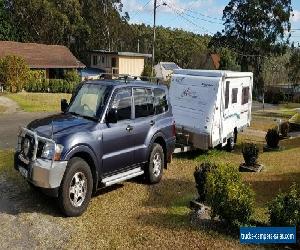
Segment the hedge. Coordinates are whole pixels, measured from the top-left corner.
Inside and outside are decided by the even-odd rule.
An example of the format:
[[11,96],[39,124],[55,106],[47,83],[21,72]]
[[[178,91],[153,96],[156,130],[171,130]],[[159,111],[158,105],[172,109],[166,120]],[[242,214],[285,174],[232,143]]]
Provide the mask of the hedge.
[[61,79],[34,79],[29,81],[26,85],[24,89],[28,92],[40,92],[59,93],[72,93],[74,89],[75,89],[78,83],[79,82],[73,83],[75,82],[68,82],[67,80]]

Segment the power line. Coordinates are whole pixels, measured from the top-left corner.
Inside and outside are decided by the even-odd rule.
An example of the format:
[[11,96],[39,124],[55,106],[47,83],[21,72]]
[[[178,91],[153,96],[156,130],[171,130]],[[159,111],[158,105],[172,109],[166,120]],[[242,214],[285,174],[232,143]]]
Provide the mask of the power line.
[[207,29],[204,27],[197,24],[183,15],[183,13],[181,13],[175,8],[169,4],[165,5],[170,8],[173,12],[179,16],[187,22],[197,27],[210,34],[213,35],[213,33],[212,33]]
[[147,8],[147,5],[153,0],[149,0],[143,7],[134,14],[131,18],[134,18],[138,16],[145,8],[146,6]]
[[200,12],[189,9],[185,9],[185,10],[195,14],[197,14],[206,18],[213,19],[213,20],[224,21],[220,18],[214,17],[200,13]]

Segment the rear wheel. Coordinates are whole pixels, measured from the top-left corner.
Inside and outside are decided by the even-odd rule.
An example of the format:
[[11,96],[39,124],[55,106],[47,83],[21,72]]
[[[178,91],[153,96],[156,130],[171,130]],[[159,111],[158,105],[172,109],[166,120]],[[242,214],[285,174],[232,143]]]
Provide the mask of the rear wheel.
[[164,162],[164,154],[163,149],[160,144],[154,143],[152,147],[152,150],[150,155],[148,167],[145,172],[147,180],[152,184],[160,182],[161,179],[163,174]]
[[59,201],[59,205],[63,213],[68,216],[78,216],[82,214],[86,210],[88,205],[91,198],[93,183],[92,174],[89,166],[83,159],[75,157],[70,160],[69,162],[61,184],[58,200]]
[[227,143],[226,147],[227,151],[231,152],[232,151],[234,150],[235,144],[235,138],[233,137],[231,137],[227,139]]

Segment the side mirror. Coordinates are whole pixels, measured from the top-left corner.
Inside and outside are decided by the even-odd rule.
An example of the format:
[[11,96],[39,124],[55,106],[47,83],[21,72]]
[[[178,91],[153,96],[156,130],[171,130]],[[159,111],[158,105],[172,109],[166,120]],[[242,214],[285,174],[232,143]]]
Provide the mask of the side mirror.
[[112,109],[109,110],[106,116],[106,122],[109,123],[117,123],[118,119],[118,114],[117,109],[112,108]]
[[69,105],[66,99],[62,99],[61,102],[61,110],[62,112],[66,112],[69,106]]

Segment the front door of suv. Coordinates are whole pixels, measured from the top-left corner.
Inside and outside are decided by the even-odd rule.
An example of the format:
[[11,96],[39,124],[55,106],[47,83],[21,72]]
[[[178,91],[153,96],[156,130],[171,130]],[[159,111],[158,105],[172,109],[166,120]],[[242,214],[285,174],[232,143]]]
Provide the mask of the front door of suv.
[[142,163],[147,161],[147,145],[146,141],[148,137],[149,133],[151,133],[151,129],[155,124],[154,108],[153,101],[153,96],[152,89],[148,88],[133,88],[134,108],[135,119],[134,122],[134,136],[133,140],[136,148],[134,154],[134,159],[135,163]]
[[119,172],[128,168],[134,163],[134,147],[132,135],[133,133],[132,106],[132,89],[128,87],[116,89],[111,102],[110,107],[116,109],[118,114],[118,119],[117,123],[113,123],[107,124],[107,128],[103,129],[103,171],[104,175],[109,175],[115,172]]

